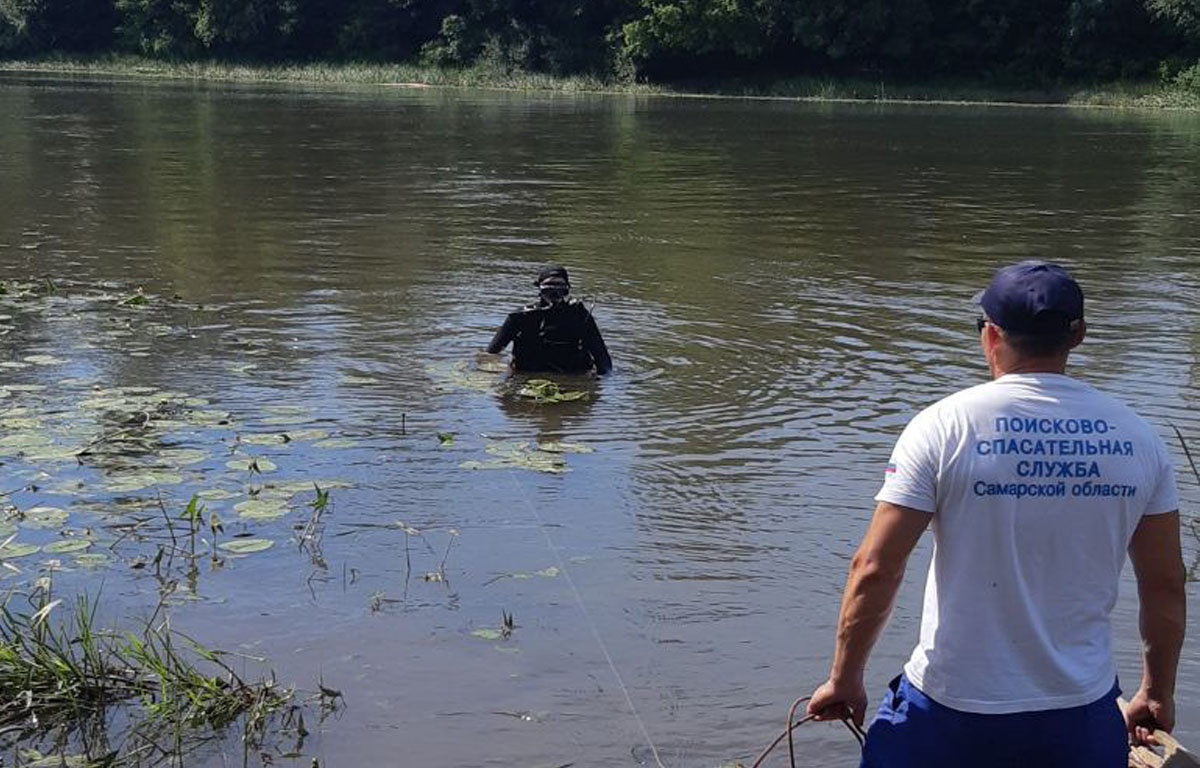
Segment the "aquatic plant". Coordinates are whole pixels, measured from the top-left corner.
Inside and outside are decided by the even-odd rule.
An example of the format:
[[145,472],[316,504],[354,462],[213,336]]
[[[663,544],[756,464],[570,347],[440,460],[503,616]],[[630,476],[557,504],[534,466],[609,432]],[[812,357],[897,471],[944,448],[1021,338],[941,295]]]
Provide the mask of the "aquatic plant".
[[27,594],[11,593],[0,608],[0,734],[5,746],[53,743],[57,749],[79,752],[87,761],[112,766],[151,765],[180,757],[239,722],[245,750],[259,748],[277,717],[282,730],[292,729],[298,710],[293,704],[294,692],[277,684],[271,675],[254,681],[243,678],[227,663],[228,653],[207,648],[171,628],[162,604],[137,632],[102,630],[95,625],[98,601],[85,595],[77,597],[67,617],[58,617],[65,600],[53,598],[51,581],[42,578]]
[[519,397],[531,400],[539,404],[544,404],[585,400],[589,397],[586,391],[563,391],[559,384],[551,380],[543,379],[528,379],[516,392]]

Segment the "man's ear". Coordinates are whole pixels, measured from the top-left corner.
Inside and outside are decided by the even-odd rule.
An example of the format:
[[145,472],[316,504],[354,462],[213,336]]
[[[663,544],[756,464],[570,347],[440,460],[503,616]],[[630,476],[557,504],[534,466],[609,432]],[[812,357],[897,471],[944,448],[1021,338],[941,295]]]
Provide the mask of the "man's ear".
[[1072,323],[1071,333],[1070,348],[1073,349],[1081,344],[1085,337],[1086,333],[1086,323],[1082,318]]

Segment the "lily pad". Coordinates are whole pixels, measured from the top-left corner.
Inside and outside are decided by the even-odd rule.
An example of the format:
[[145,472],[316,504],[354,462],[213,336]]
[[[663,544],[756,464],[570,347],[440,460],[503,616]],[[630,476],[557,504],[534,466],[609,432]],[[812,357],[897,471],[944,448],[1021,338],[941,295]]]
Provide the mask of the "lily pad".
[[503,639],[505,636],[501,630],[489,628],[474,629],[470,634],[474,637],[491,641]]
[[159,456],[160,460],[165,464],[174,467],[182,467],[203,462],[210,457],[210,453],[197,449],[171,449],[160,452]]
[[34,432],[24,432],[0,437],[0,456],[18,456],[33,450],[46,448],[52,442],[42,434]]
[[229,553],[239,555],[249,554],[264,551],[274,546],[274,541],[269,539],[253,538],[242,538],[220,543],[218,548]]
[[238,435],[239,442],[251,445],[268,446],[285,444],[290,441],[290,438],[281,433],[259,433],[255,434]]
[[228,412],[220,411],[207,410],[205,411],[193,411],[186,415],[189,423],[200,426],[231,426],[231,416]]
[[537,450],[550,453],[567,453],[582,454],[593,453],[594,449],[589,446],[578,443],[552,441],[548,442],[539,442],[537,445]]
[[112,558],[105,554],[101,553],[86,553],[75,556],[74,562],[81,567],[90,568],[96,568],[105,567],[113,563]]
[[266,413],[282,416],[311,416],[312,412],[310,408],[304,406],[294,405],[267,405],[261,409]]
[[530,379],[516,392],[518,396],[542,404],[574,401],[588,399],[588,393],[584,391],[563,391],[555,381],[544,379]]
[[485,451],[497,458],[486,462],[470,461],[461,463],[459,467],[467,469],[488,469],[511,468],[523,469],[551,474],[562,474],[570,471],[561,454],[535,450],[531,450],[529,442],[519,441],[498,441],[485,446]]
[[334,438],[319,441],[312,443],[313,447],[332,449],[340,449],[357,447],[362,444],[355,440],[347,438]]
[[27,527],[38,528],[55,528],[61,526],[69,517],[69,513],[64,509],[53,507],[35,507],[24,511],[23,522]]
[[36,545],[12,541],[0,548],[0,560],[6,560],[29,556],[40,551],[40,547]]
[[42,552],[46,554],[63,554],[68,553],[81,552],[89,548],[92,542],[84,539],[65,539],[47,544],[42,548]]
[[297,430],[289,431],[284,433],[289,440],[297,442],[302,441],[315,441],[325,439],[328,435],[327,431],[316,429],[306,429],[302,430]]
[[278,499],[252,499],[238,503],[234,508],[238,515],[246,519],[263,520],[275,519],[287,515],[289,508],[286,501]]
[[219,501],[234,498],[240,496],[241,494],[222,489],[210,489],[201,491],[197,495],[202,499],[208,501]]
[[147,472],[136,474],[112,477],[106,481],[105,486],[108,491],[115,493],[128,493],[160,485],[173,485],[182,483],[183,479],[181,475],[165,472]]
[[273,462],[268,459],[261,457],[248,457],[246,458],[234,459],[226,462],[226,466],[232,469],[240,471],[249,471],[254,470],[260,473],[265,473],[277,470],[278,466]]

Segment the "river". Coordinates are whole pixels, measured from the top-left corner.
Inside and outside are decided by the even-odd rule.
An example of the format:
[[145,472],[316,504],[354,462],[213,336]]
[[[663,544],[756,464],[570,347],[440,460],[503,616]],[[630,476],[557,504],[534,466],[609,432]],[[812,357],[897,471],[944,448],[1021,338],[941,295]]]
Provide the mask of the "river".
[[[158,504],[180,511],[198,490],[223,522],[222,542],[241,535],[273,542],[271,549],[204,567],[170,609],[174,624],[205,643],[267,659],[281,681],[314,691],[319,681],[344,693],[346,705],[278,764],[472,766],[664,765],[676,768],[746,764],[780,732],[789,703],[825,679],[845,568],[868,519],[892,442],[918,408],[985,377],[971,299],[1001,263],[1048,258],[1070,266],[1088,293],[1089,338],[1071,361],[1074,373],[1130,402],[1158,428],[1179,463],[1185,515],[1200,496],[1172,424],[1200,454],[1200,115],[1075,109],[852,104],[357,87],[248,86],[3,75],[0,89],[0,281],[18,281],[27,296],[0,304],[0,436],[33,448],[0,455],[0,490],[31,484],[10,502],[66,510],[68,531],[20,527],[20,541],[39,547],[86,530],[96,562],[60,563],[59,590],[101,591],[111,622],[149,612],[163,586],[144,566],[154,542],[119,536],[120,522]],[[562,262],[605,333],[616,371],[598,382],[569,381],[587,400],[541,406],[518,397],[476,358],[507,312],[530,300],[539,266]],[[925,537],[868,672],[873,701],[914,644],[930,537]],[[112,433],[113,415],[151,413],[135,398],[166,392],[175,404],[149,447],[105,463],[67,460],[71,450]],[[803,764],[854,765],[855,743],[837,723],[797,730]],[[1200,748],[1200,655],[1191,636],[1180,671],[1178,736]],[[1126,691],[1138,682],[1136,604],[1128,577],[1113,623]],[[317,538],[311,529],[310,482],[331,490]],[[47,567],[42,552],[22,556],[12,587]],[[264,507],[239,506],[267,488]],[[565,441],[566,454],[537,450]]]

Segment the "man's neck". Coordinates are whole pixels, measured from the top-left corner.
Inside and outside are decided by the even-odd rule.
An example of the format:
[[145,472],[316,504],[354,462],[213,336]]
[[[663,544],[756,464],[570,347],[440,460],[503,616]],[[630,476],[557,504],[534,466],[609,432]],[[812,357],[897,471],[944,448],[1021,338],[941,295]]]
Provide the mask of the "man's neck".
[[1030,359],[1006,361],[1001,360],[995,361],[991,367],[993,378],[999,378],[1005,375],[1014,374],[1026,374],[1047,373],[1065,375],[1066,371],[1066,359]]

